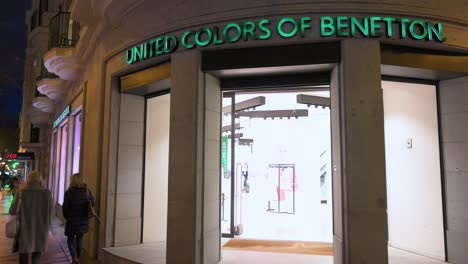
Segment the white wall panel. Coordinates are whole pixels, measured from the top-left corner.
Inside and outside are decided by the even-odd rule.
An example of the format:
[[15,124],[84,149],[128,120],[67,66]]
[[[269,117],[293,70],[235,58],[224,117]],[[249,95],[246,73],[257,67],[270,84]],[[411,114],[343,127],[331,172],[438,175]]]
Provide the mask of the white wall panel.
[[167,234],[168,177],[169,137],[170,95],[168,94],[152,98],[147,100],[146,135],[145,177],[144,198],[143,242],[148,242],[165,241]]
[[[443,220],[441,177],[437,110],[436,91],[435,86],[428,85],[392,82],[383,82],[384,100],[385,132],[386,161],[389,229],[389,241],[392,246],[442,260],[445,260],[444,245]],[[407,146],[407,140],[412,141],[412,147]]]

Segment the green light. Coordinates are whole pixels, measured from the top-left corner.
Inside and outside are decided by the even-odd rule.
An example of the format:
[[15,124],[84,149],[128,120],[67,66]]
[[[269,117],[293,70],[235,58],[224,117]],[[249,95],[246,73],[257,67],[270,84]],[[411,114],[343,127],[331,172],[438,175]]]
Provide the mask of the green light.
[[175,50],[176,50],[178,45],[178,41],[176,37],[174,35],[170,34],[171,35],[166,35],[164,38],[164,53],[170,53]]
[[301,20],[301,36],[302,38],[305,34],[305,29],[309,29],[313,27],[309,24],[312,20],[310,17],[302,17]]
[[[409,27],[411,36],[416,39],[419,40],[425,39],[426,38],[428,34],[426,24],[424,21],[420,20],[416,20],[412,22]],[[421,32],[419,34],[415,29],[418,25],[421,30]]]
[[324,16],[322,17],[321,18],[321,36],[326,37],[333,36],[335,33],[334,20],[332,17],[328,16]]
[[387,22],[387,27],[386,25],[387,33],[386,31],[387,37],[392,37],[393,35],[393,28],[392,23],[396,21],[396,19],[391,17],[384,17],[381,19]]
[[[145,42],[132,46],[126,50],[124,55],[127,65],[157,56],[171,53],[178,50],[180,41],[180,49],[192,49],[196,47],[234,43],[240,40],[247,41],[267,40],[271,38],[273,33],[282,38],[292,38],[298,34],[302,37],[306,37],[306,30],[310,31],[311,39],[322,37],[351,37],[372,38],[376,37],[383,38],[398,38],[402,39],[409,38],[419,41],[424,40],[442,42],[446,40],[443,33],[443,25],[439,23],[433,23],[421,20],[406,18],[400,18],[385,16],[362,16],[358,17],[342,15],[338,16],[323,16],[316,18],[305,16],[295,18],[291,17],[285,17],[275,18],[275,24],[268,19],[250,20],[239,22],[228,22],[222,26],[206,25],[199,28],[184,30],[181,35],[169,34],[158,36]],[[54,123],[54,128],[69,114],[64,112]],[[320,29],[315,31],[309,30],[316,27]]]
[[[133,54],[132,49],[128,49],[127,51],[126,49],[126,63],[129,64],[133,63],[134,61],[134,52]],[[55,122],[54,125],[55,127]]]
[[[437,23],[436,25],[429,23],[427,24],[428,28],[428,40],[433,40],[433,33],[437,39],[437,41],[442,42],[446,41],[445,40],[445,38],[443,35],[443,27],[441,23]],[[436,27],[437,25],[437,29]]]
[[266,26],[270,24],[270,21],[267,19],[262,19],[264,20],[260,20],[258,24],[260,30],[264,32],[264,34],[259,36],[258,35],[258,39],[265,40],[270,38],[272,33],[270,28],[269,28]]
[[[198,46],[203,47],[208,45],[211,43],[213,36],[213,32],[208,28],[202,28],[196,32],[195,37],[195,41]],[[201,35],[205,35],[206,37],[205,41],[204,39],[203,41]]]
[[[228,23],[223,29],[223,39],[224,39],[231,43],[237,42],[241,37],[242,33],[242,30],[240,26],[236,23]],[[229,36],[229,32],[231,28],[235,29],[236,31],[235,35],[233,36]]]
[[351,17],[351,36],[355,37],[357,32],[356,31],[357,28],[360,31],[361,35],[365,37],[369,36],[369,20],[368,18],[364,18],[362,23],[356,18],[355,17]]
[[70,105],[68,105],[60,115],[54,122],[53,124],[53,128],[57,127],[69,114],[70,112]]
[[191,49],[195,47],[195,44],[191,43],[188,43],[187,41],[187,37],[194,33],[194,31],[192,30],[187,30],[189,31],[185,31],[182,36],[181,39],[182,46],[187,49]]
[[376,23],[382,20],[381,17],[372,17],[370,18],[370,22],[371,36],[373,37],[377,37],[381,35],[381,34],[376,31],[379,29],[381,29],[382,24]]
[[407,33],[407,29],[406,26],[410,20],[411,19],[405,18],[400,18],[399,21],[401,25],[400,30],[401,28],[401,38],[406,38],[408,37]]
[[349,21],[347,16],[338,16],[336,20],[337,22],[337,35],[340,36],[349,36],[349,34],[350,34],[348,30],[349,26]]
[[214,45],[223,44],[224,42],[224,41],[221,37],[220,39],[219,32],[219,28],[215,26],[213,29],[213,39],[212,43],[216,44]]
[[255,32],[254,34],[255,28],[255,23],[251,21],[247,21],[244,23],[243,30],[243,40],[246,41],[248,40],[249,36],[249,35],[253,38],[251,39],[255,39]]
[[163,54],[164,50],[163,51],[164,46],[163,37],[158,37],[154,40],[155,42],[155,54],[157,55],[159,55]]
[[[287,17],[289,18],[284,18],[280,20],[277,26],[277,30],[279,35],[284,38],[288,38],[292,37],[296,34],[298,30],[298,26],[296,21],[292,18]],[[290,23],[293,27],[291,31],[289,32],[285,32],[283,29],[283,25],[286,23]]]

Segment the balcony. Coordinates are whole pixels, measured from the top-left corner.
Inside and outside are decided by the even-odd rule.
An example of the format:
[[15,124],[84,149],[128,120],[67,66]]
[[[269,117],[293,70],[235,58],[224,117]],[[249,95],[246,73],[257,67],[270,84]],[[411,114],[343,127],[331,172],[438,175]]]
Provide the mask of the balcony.
[[59,12],[58,14],[51,18],[49,26],[49,51],[44,56],[44,64],[48,72],[56,74],[63,80],[77,80],[80,78],[83,71],[83,67],[80,58],[77,54],[75,46],[79,39],[79,35],[80,27],[78,23],[70,19],[70,12]]
[[46,20],[47,21],[48,21],[50,16],[51,15],[61,10],[61,9],[64,3],[65,5],[64,7],[68,9],[70,4],[70,0],[65,1],[59,0],[39,0],[35,2],[38,2],[37,9],[31,13],[30,27],[30,31],[32,31],[37,28],[40,27],[47,26]]
[[44,95],[45,95],[55,101],[59,101],[63,99],[66,93],[65,86],[65,82],[56,75],[49,72],[42,63],[40,74],[36,79],[37,91]]
[[36,90],[36,92],[35,96],[32,101],[32,105],[37,109],[45,113],[53,113],[55,110],[55,106],[53,100],[43,95]]
[[48,125],[49,119],[49,114],[47,113],[45,113],[37,109],[32,108],[29,112],[28,114],[30,118],[31,124],[32,124],[37,127],[43,127]]
[[36,28],[42,25],[42,16],[41,12],[38,11],[40,10],[36,10],[31,14],[30,31],[32,31]]

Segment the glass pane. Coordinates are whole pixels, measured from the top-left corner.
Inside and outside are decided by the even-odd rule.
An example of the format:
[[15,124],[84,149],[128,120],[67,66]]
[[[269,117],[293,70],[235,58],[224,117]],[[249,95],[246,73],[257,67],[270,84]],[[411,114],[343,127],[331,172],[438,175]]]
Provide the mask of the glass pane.
[[60,156],[60,161],[59,182],[59,191],[58,200],[59,204],[63,204],[65,186],[66,184],[66,171],[67,151],[67,147],[68,129],[68,125],[64,125],[61,129],[61,135]]
[[[50,151],[51,155],[50,169],[49,180],[49,190],[55,190],[55,178],[56,172],[55,174],[56,168],[56,156],[57,156],[56,152],[57,146],[57,132],[54,132],[52,138],[52,142]],[[55,200],[56,197],[55,192],[52,192],[52,198]]]
[[82,114],[80,113],[73,118],[75,119],[74,126],[74,137],[73,152],[73,156],[72,173],[78,173],[79,171],[80,151],[81,129],[81,120]]
[[313,241],[328,242],[332,241],[331,172],[330,110],[326,107],[310,105],[298,102],[298,96],[330,98],[328,91],[288,91],[257,93],[235,93],[235,104],[244,108],[236,112],[236,121],[240,127],[235,133],[235,165],[234,223],[236,234],[244,238],[276,240]]

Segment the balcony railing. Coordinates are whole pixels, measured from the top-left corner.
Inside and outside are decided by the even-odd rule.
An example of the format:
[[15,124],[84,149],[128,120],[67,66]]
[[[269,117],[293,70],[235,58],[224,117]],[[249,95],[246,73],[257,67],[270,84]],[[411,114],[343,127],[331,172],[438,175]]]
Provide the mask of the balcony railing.
[[43,61],[41,64],[41,68],[39,76],[36,77],[36,82],[43,79],[50,79],[59,78],[56,74],[52,73],[49,72],[44,65]]
[[37,10],[31,14],[31,18],[30,29],[32,32],[36,27],[41,26],[41,12],[40,12]]
[[49,49],[59,47],[73,47],[78,41],[79,37],[79,33],[80,27],[78,23],[70,19],[70,12],[59,12],[58,14],[51,18],[49,26]]

